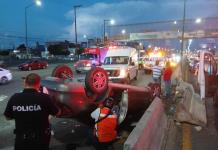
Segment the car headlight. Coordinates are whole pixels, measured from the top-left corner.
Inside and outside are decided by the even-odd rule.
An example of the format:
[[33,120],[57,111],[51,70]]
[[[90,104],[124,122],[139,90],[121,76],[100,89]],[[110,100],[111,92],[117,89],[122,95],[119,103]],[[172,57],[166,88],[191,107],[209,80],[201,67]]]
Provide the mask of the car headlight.
[[85,67],[90,67],[92,65],[89,63],[85,65],[87,66]]
[[171,67],[175,67],[177,64],[174,62],[170,62]]
[[125,77],[126,75],[126,70],[125,69],[121,69],[120,74],[120,76]]

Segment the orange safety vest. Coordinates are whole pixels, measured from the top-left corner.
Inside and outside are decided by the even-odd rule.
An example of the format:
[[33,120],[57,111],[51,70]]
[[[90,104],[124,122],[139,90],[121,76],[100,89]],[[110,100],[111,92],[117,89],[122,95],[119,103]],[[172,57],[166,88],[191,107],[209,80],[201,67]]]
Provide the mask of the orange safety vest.
[[[111,114],[110,114],[105,118],[99,122],[98,121],[95,125],[95,129],[97,130],[95,130],[96,134],[97,137],[99,142],[110,142],[116,139],[117,135],[117,130],[116,132],[117,124],[117,118],[116,114],[112,112]],[[109,109],[105,107],[100,109],[100,114],[99,119],[103,118],[105,116],[109,113],[110,113],[110,109]]]

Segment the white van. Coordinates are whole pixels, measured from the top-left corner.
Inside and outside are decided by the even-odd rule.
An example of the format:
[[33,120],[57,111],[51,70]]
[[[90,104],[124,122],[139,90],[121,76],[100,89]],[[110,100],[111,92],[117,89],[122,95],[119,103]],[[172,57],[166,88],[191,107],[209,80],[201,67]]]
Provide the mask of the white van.
[[132,79],[133,79],[137,80],[138,70],[137,64],[136,63],[138,59],[138,55],[136,50],[135,48],[127,47],[111,47],[109,48],[103,63],[102,68],[107,71],[109,76],[109,80],[116,82],[120,82],[124,83],[129,84]]

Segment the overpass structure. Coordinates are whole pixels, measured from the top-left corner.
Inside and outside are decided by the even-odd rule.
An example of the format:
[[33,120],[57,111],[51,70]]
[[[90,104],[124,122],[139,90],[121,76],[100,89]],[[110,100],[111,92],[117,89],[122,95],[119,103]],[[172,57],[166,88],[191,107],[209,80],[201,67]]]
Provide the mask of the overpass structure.
[[[182,35],[182,20],[179,20],[175,22],[174,20],[169,20],[167,21],[151,22],[139,23],[122,25],[110,26],[109,27],[110,34],[109,35],[110,39],[117,40],[124,40],[128,41],[141,40],[154,40],[177,39],[181,39]],[[208,18],[203,18],[201,22],[199,23],[195,23],[195,19],[187,19],[185,22],[184,39],[189,39],[210,38],[218,38],[218,17],[210,17]],[[121,30],[126,30],[125,34],[122,34]]]

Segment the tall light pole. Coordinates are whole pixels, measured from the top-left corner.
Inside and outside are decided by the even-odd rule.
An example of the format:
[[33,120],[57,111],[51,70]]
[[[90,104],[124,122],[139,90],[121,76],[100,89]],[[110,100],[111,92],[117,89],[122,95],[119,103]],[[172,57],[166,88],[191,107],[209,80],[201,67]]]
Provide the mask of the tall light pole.
[[34,5],[34,4],[38,6],[42,6],[40,5],[42,4],[40,0],[36,0],[35,3],[32,3],[26,6],[25,9],[25,38],[26,50],[27,58],[29,54],[28,39],[28,34],[27,31],[28,33],[27,19],[27,9]]
[[184,0],[183,14],[182,28],[182,32],[181,43],[181,57],[182,59],[184,48],[184,33],[185,27],[186,13],[186,1],[188,0]]
[[75,5],[74,8],[74,15],[75,29],[75,43],[77,46],[77,19],[76,16],[77,18],[76,12],[77,8],[81,7],[83,5]]
[[106,22],[110,22],[111,26],[112,25],[116,22],[112,19],[110,20],[104,20],[103,29],[103,42],[105,45],[105,34],[106,26]]

